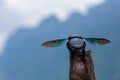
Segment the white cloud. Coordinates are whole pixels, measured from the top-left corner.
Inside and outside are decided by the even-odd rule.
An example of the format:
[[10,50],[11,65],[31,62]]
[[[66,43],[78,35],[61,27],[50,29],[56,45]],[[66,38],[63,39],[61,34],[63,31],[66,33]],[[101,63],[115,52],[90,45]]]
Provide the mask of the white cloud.
[[[7,41],[8,35],[1,33],[0,34],[0,53],[3,53],[2,52],[2,51],[5,46],[5,42]],[[0,55],[1,55],[2,54],[0,54]]]
[[90,8],[99,4],[103,3],[105,1],[103,0],[58,0],[60,1],[56,0],[4,0],[4,4],[7,9],[11,10],[17,19],[19,19],[18,22],[18,23],[23,24],[28,24],[26,25],[30,24],[29,25],[35,24],[39,21],[37,20],[44,18],[42,17],[48,15],[52,14],[55,14],[58,18],[62,20],[67,18],[66,16],[70,14],[73,10],[75,10],[83,14],[87,14],[89,8]]
[[[2,5],[0,5],[0,33],[1,31],[0,36],[0,49],[2,48],[1,45],[4,45],[5,41],[6,42],[8,35],[9,34],[14,30],[15,30],[19,27],[27,25],[28,26],[32,27],[36,26],[38,22],[47,16],[51,15],[52,14],[56,15],[57,18],[62,21],[65,21],[73,11],[77,11],[82,14],[84,15],[87,14],[89,9],[103,3],[105,1],[103,0],[3,0],[2,3]],[[3,35],[3,31],[5,34],[7,35]]]

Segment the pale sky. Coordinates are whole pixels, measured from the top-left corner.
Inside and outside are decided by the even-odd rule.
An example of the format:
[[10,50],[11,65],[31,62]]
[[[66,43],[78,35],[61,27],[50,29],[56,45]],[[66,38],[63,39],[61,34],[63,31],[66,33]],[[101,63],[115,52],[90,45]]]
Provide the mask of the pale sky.
[[45,18],[51,15],[55,15],[60,21],[64,21],[67,20],[67,19],[73,11],[79,12],[81,14],[85,16],[85,15],[89,14],[89,9],[95,7],[104,3],[106,1],[104,0],[0,0],[0,54],[3,51],[5,44],[7,40],[10,36],[12,34],[20,27],[24,26],[24,27],[26,26],[30,28],[34,28],[37,24]]

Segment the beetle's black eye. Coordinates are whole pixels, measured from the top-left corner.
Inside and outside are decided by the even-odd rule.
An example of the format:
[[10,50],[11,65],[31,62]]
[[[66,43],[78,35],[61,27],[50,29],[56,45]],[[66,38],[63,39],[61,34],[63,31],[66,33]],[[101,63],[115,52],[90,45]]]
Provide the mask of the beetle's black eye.
[[80,36],[79,38],[82,39],[84,38]]
[[69,37],[68,40],[70,41],[72,38],[73,37]]

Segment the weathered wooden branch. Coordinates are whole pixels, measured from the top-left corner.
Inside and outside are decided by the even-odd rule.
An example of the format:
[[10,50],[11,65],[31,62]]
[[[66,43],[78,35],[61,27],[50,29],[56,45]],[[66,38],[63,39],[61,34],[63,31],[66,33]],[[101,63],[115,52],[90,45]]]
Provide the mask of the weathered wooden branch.
[[70,56],[70,65],[69,76],[69,80],[95,80],[94,65],[94,64],[92,57],[90,49],[89,51],[84,51],[82,52],[76,49],[77,50],[70,50],[69,48]]

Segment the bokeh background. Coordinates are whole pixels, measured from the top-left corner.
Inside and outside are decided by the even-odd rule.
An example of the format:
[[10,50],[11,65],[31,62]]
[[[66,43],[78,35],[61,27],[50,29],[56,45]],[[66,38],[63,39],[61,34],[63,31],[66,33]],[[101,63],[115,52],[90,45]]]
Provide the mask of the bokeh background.
[[41,44],[46,41],[61,38],[65,38],[73,34],[80,34],[81,36],[88,37],[103,37],[109,39],[112,43],[103,46],[93,45],[87,44],[87,50],[91,50],[93,56],[95,67],[96,80],[120,80],[120,36],[119,38],[120,30],[120,0],[63,0],[59,1],[51,0],[43,0],[45,1],[37,0],[0,0],[0,55],[1,53],[0,60],[0,80],[70,80],[68,79],[69,73],[69,53],[67,49],[65,43],[63,46],[54,48],[49,48],[41,47]]

